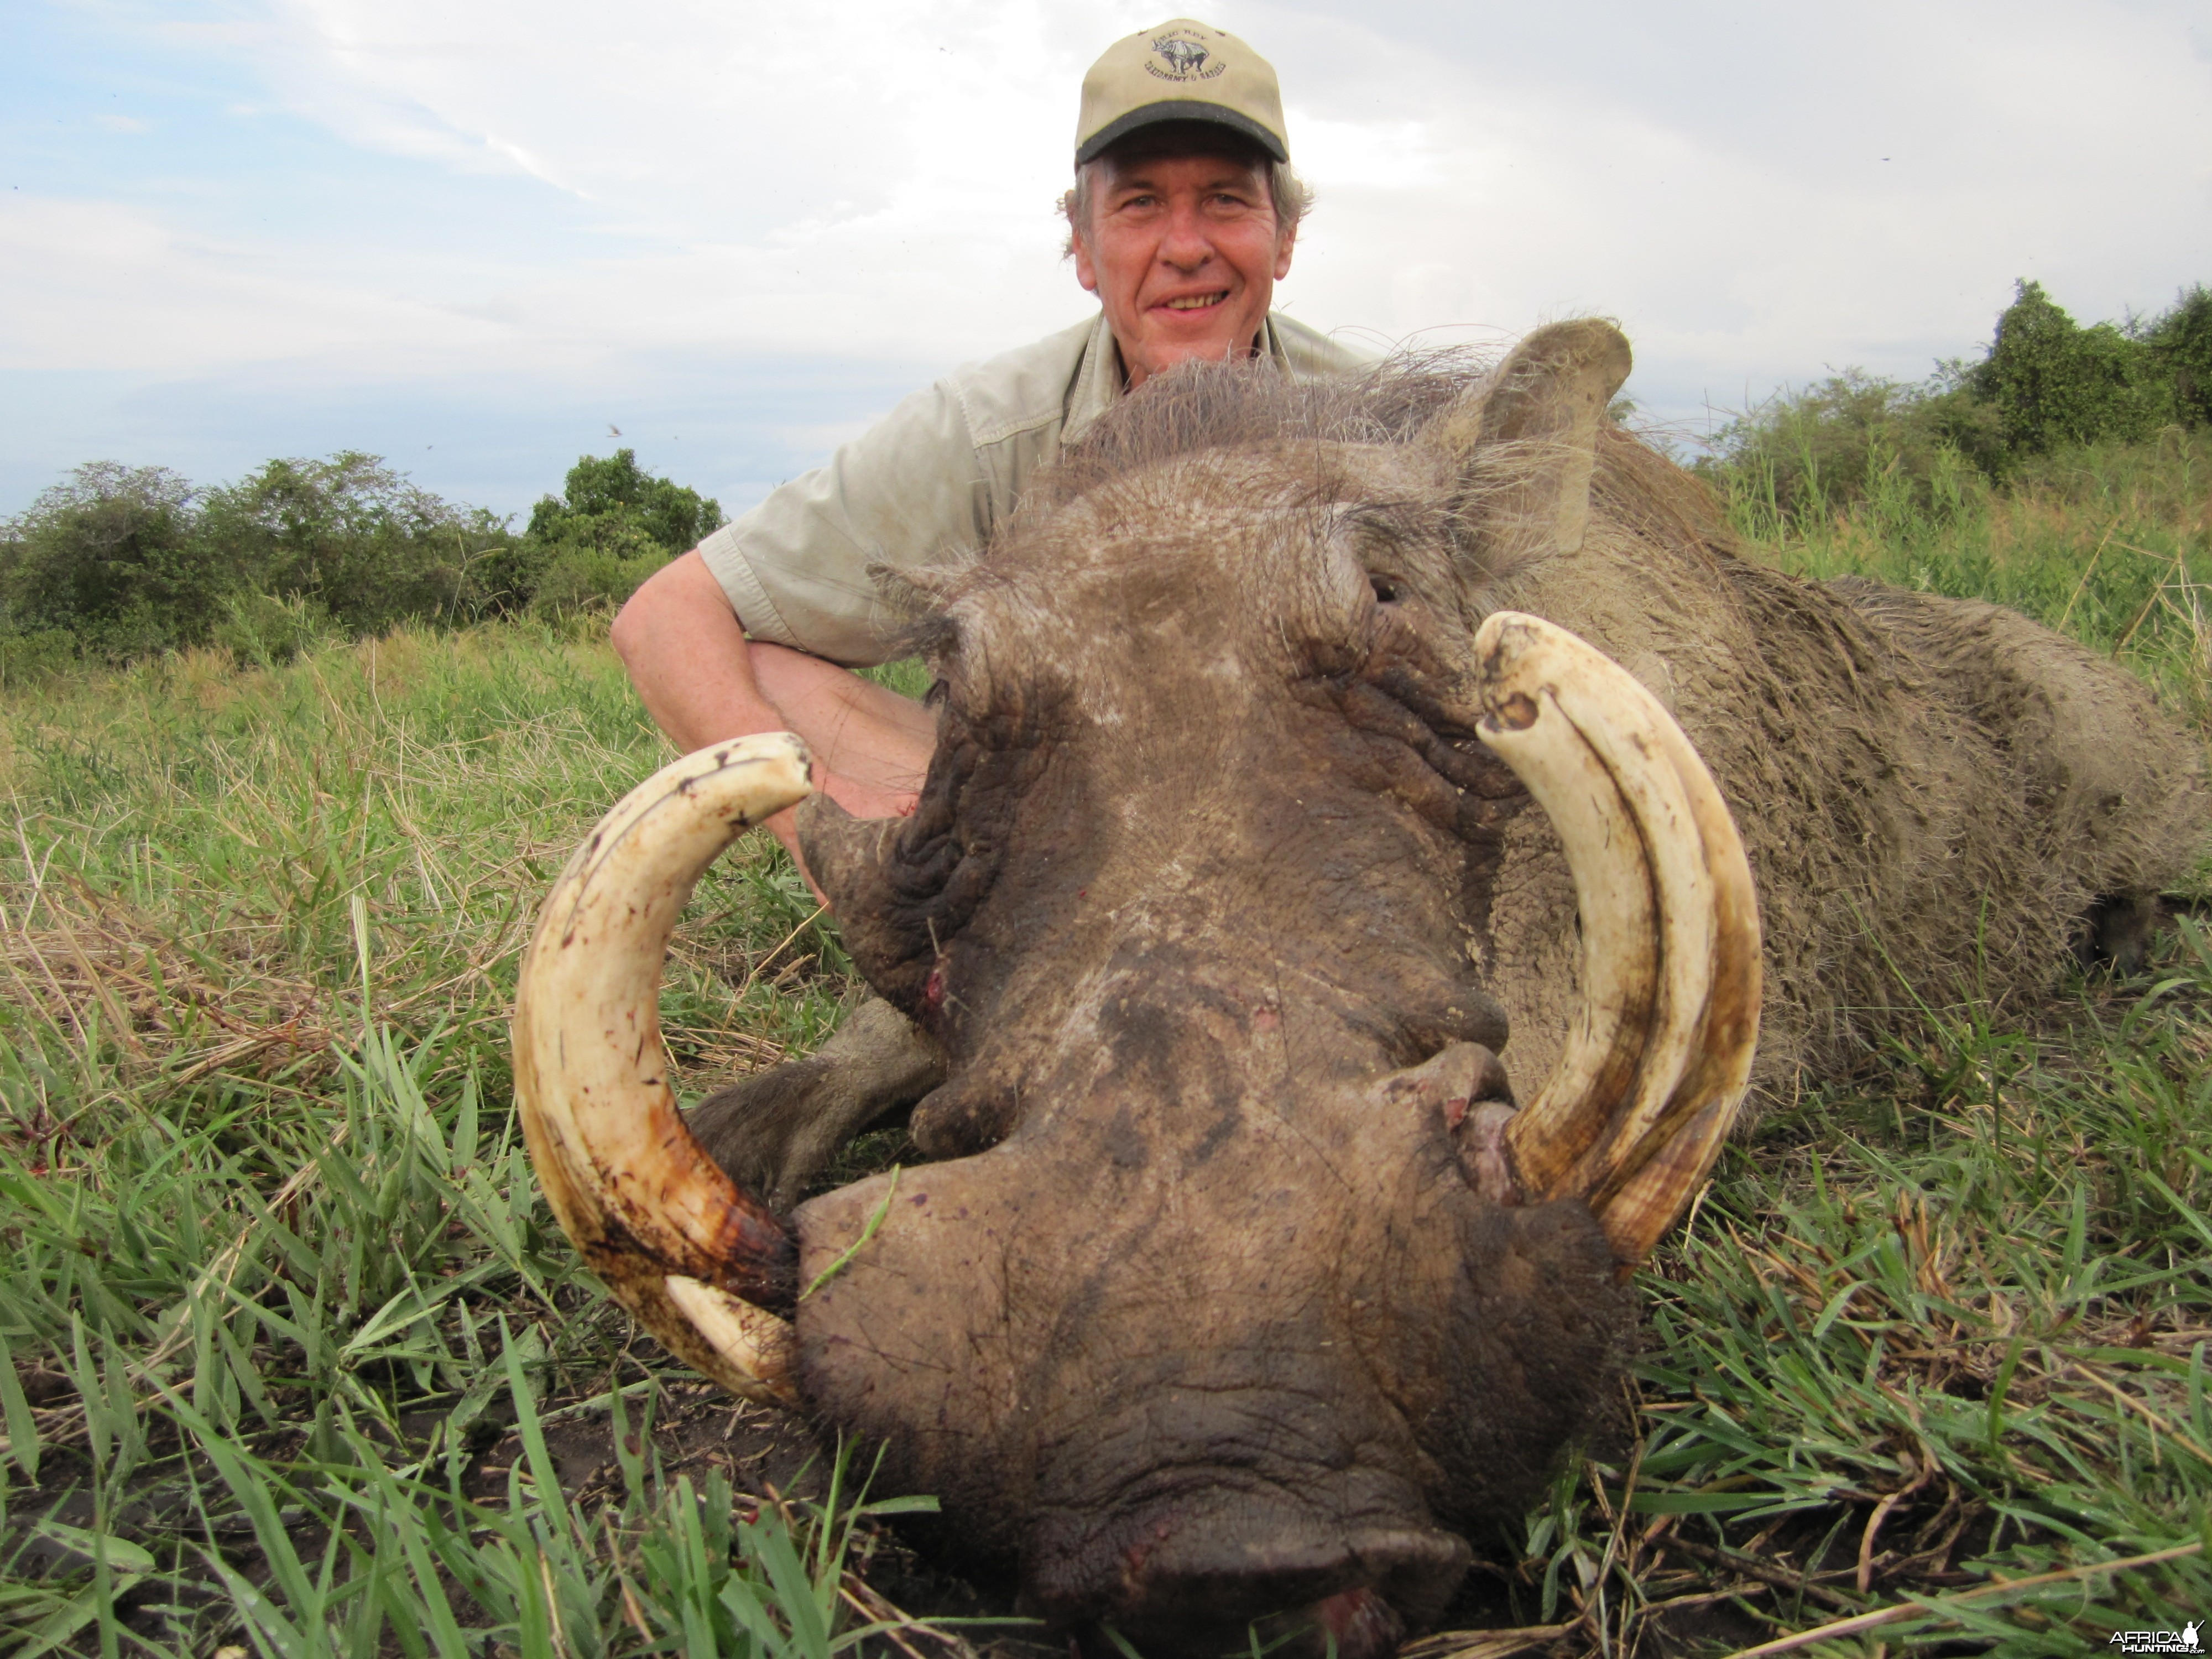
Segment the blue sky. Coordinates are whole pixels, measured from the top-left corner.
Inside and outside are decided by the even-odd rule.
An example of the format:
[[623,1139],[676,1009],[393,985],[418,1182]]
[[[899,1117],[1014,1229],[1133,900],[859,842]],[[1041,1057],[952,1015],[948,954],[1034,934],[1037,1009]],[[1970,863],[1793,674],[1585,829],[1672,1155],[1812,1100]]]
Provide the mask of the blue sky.
[[[191,5],[15,0],[0,10],[0,513],[16,511],[77,462],[109,458],[221,482],[270,457],[368,448],[457,500],[522,510],[580,454],[631,444],[647,464],[741,508],[951,363],[1021,343],[1086,313],[1053,224],[1082,68],[1109,40],[1161,19],[1117,0],[822,0],[804,9],[735,0],[206,0]],[[1620,318],[1638,345],[1639,401],[1683,425],[1847,363],[1911,379],[1983,342],[2015,277],[2035,276],[2084,319],[2159,307],[2212,272],[2212,0],[2008,0],[2007,3],[1489,5],[1390,0],[1299,5],[1238,0],[1206,9],[1282,70],[1295,156],[1322,198],[1279,299],[1294,315],[1370,342],[1505,339],[1544,318],[1591,311]]]

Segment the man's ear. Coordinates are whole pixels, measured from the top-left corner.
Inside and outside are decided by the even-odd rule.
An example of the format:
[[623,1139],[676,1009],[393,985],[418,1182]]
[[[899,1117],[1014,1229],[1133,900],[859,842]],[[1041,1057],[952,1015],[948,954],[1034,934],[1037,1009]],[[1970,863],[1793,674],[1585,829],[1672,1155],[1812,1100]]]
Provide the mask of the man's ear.
[[1079,282],[1083,289],[1096,294],[1098,288],[1097,271],[1084,233],[1079,229],[1071,232],[1070,246]]
[[1633,361],[1627,339],[1611,322],[1587,319],[1547,325],[1528,335],[1491,374],[1433,421],[1424,435],[1458,475],[1454,507],[1470,553],[1484,569],[1494,574],[1547,552],[1571,553],[1581,547],[1587,528],[1598,429],[1605,410],[1630,373]]
[[1281,282],[1291,270],[1297,227],[1294,223],[1280,234],[1274,263],[1273,279]]

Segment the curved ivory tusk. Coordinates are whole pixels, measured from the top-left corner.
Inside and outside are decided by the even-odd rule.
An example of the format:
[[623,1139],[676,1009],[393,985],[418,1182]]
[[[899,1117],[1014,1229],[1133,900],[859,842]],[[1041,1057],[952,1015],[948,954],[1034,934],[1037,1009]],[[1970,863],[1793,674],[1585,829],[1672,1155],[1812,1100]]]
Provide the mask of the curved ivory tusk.
[[1505,1131],[1523,1180],[1533,1194],[1588,1198],[1624,1263],[1638,1261],[1666,1231],[1714,1159],[1741,1102],[1755,1047],[1760,982],[1759,926],[1747,858],[1710,774],[1665,709],[1627,672],[1573,634],[1534,617],[1506,611],[1490,617],[1476,637],[1476,662],[1486,713],[1478,734],[1522,778],[1563,838],[1583,921],[1583,1005],[1560,1062],[1535,1099]]
[[1670,1228],[1711,1167],[1735,1119],[1755,1057],[1763,986],[1762,939],[1755,885],[1740,835],[1712,778],[1685,734],[1655,702],[1657,738],[1686,787],[1711,884],[1712,953],[1703,1019],[1688,1065],[1677,1084],[1647,1159],[1614,1186],[1603,1208],[1606,1230],[1626,1261],[1640,1261]]
[[1520,1177],[1532,1192],[1561,1190],[1577,1163],[1600,1139],[1636,1079],[1658,998],[1659,961],[1655,945],[1656,915],[1650,867],[1632,813],[1608,770],[1586,744],[1559,739],[1571,727],[1555,708],[1522,693],[1499,696],[1479,728],[1480,738],[1506,760],[1543,808],[1565,846],[1583,920],[1582,997],[1561,1057],[1535,1098],[1515,1115],[1509,1134]]
[[665,766],[617,804],[571,860],[548,897],[521,969],[513,1023],[516,1096],[532,1162],[555,1214],[590,1266],[674,1354],[737,1393],[753,1399],[793,1400],[791,1326],[758,1303],[789,1303],[795,1289],[796,1247],[780,1220],[735,1186],[691,1138],[666,1077],[659,1013],[659,978],[670,935],[699,875],[742,832],[811,793],[811,765],[804,744],[787,732],[714,744]]

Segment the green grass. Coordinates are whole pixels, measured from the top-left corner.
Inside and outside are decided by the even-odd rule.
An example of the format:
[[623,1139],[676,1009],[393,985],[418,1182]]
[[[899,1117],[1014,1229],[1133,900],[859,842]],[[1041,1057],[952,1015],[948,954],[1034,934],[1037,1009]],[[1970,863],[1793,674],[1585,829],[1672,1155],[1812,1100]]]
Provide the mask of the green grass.
[[[686,1655],[902,1651],[878,1634],[910,1573],[845,1468],[760,1413],[691,1382],[596,1292],[536,1197],[508,1109],[505,1012],[533,902],[590,822],[665,756],[592,623],[400,635],[250,670],[210,653],[0,688],[0,1654]],[[1461,1622],[1547,1628],[1560,1654],[1720,1650],[1874,1609],[1911,1613],[1822,1650],[1890,1655],[1960,1643],[2023,1654],[2103,1651],[2111,1632],[2212,1613],[2212,1571],[2200,1554],[2101,1575],[2096,1564],[2201,1545],[2212,1490],[2212,935],[2185,915],[2138,981],[2075,981],[2032,1026],[2000,1025],[1948,997],[1917,1037],[1848,1077],[1820,1079],[1727,1159],[1686,1227],[1642,1275],[1651,1323],[1616,1429],[1562,1468],[1554,1495],[1476,1576]],[[1848,517],[1763,514],[1756,478],[1737,477],[1734,509],[1759,556],[1815,575],[1858,568],[1910,586],[2003,599],[2118,654],[2203,721],[2212,678],[2197,587],[2212,570],[2212,449],[2177,439],[2054,461],[2003,496],[1964,483],[1930,506],[1876,493]],[[855,994],[848,963],[781,854],[756,837],[710,872],[673,951],[665,1013],[690,1093],[820,1041]],[[906,1652],[1042,1652],[1013,1637],[901,1629]]]
[[2032,460],[2000,492],[1955,457],[1939,457],[1930,484],[1919,485],[1894,464],[1877,471],[1865,498],[1838,513],[1816,483],[1794,512],[1778,507],[1772,466],[1753,462],[1718,476],[1735,522],[1753,545],[1785,570],[1817,578],[1856,573],[1911,589],[1990,599],[2018,609],[2126,661],[2200,722],[2212,715],[2205,690],[2212,681],[2212,429],[2168,428],[2148,444],[2103,446]]
[[[599,639],[511,627],[323,649],[283,670],[242,672],[210,653],[45,684],[0,708],[0,771],[10,798],[0,899],[0,1216],[11,1267],[0,1283],[0,1391],[9,1467],[0,1621],[18,1650],[194,1651],[226,1638],[273,1654],[463,1651],[466,1628],[528,1654],[629,1652],[676,1636],[693,1651],[820,1653],[838,1624],[857,1508],[820,1469],[821,1511],[773,1505],[733,1532],[726,1470],[655,1470],[646,1451],[626,1455],[612,1501],[588,1513],[569,1507],[536,1427],[541,1401],[598,1421],[655,1401],[666,1365],[591,1288],[538,1198],[509,1110],[505,1023],[517,952],[538,893],[605,805],[665,757]],[[757,839],[716,866],[675,952],[668,1006],[672,1043],[699,1088],[825,1036],[848,989],[842,958],[786,860]],[[793,1634],[745,1645],[772,1606]]]
[[[1816,1090],[1728,1158],[1692,1221],[1644,1274],[1653,1326],[1636,1382],[1645,1431],[1626,1453],[1585,1468],[1532,1529],[1528,1553],[1556,1573],[1560,1544],[1570,1546],[1585,1609],[1605,1585],[1620,1638],[1654,1602],[1708,1592],[1717,1568],[1767,1571],[1750,1610],[1788,1630],[1923,1595],[2201,1543],[2212,1495],[2212,1423],[2204,1343],[2212,1334],[2212,1216],[2204,1176],[2212,1168],[2212,937],[2186,918],[2149,984],[2077,988],[2060,1026],[2036,1035],[1931,1019],[1928,1042],[1861,1079]],[[1869,1635],[1863,1651],[1969,1627],[2018,1653],[2104,1652],[2109,1634],[2212,1602],[2212,1571],[2200,1556],[2093,1582],[2068,1582],[1948,1622],[1936,1613]]]

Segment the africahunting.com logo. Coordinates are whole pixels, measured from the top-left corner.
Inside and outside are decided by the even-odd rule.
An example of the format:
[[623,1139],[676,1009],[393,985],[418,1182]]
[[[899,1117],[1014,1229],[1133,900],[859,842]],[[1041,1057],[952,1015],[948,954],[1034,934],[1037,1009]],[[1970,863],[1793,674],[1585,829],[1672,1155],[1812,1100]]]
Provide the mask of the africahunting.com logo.
[[2122,1655],[2201,1654],[2203,1650],[2200,1642],[2201,1621],[2191,1620],[2180,1630],[2146,1630],[2116,1632],[2110,1638],[2107,1649]]

